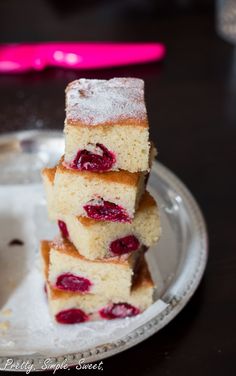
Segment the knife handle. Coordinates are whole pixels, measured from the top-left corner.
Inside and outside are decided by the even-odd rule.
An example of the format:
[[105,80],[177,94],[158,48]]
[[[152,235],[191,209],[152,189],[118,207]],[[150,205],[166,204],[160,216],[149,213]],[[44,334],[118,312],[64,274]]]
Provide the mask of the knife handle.
[[25,44],[0,46],[0,72],[21,72],[33,69],[37,70],[41,70],[48,66],[54,66],[66,68],[81,69],[95,69],[111,67],[132,64],[143,63],[162,59],[165,54],[165,46],[160,43],[97,43],[42,43],[40,44]]

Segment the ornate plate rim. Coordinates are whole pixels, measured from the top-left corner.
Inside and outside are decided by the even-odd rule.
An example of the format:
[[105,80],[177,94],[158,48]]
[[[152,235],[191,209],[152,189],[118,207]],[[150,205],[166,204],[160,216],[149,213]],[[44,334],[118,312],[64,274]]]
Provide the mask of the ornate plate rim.
[[[29,365],[33,365],[35,371],[42,371],[42,364],[45,359],[50,359],[51,364],[60,364],[66,360],[69,367],[77,365],[80,359],[85,359],[85,363],[92,362],[96,362],[121,352],[136,345],[149,337],[161,329],[166,325],[182,310],[196,290],[202,278],[206,266],[208,255],[208,239],[205,221],[198,205],[195,199],[188,189],[176,175],[159,162],[155,161],[152,170],[160,175],[165,176],[165,180],[177,191],[181,192],[182,197],[189,208],[194,218],[198,228],[199,250],[198,259],[195,263],[195,271],[191,279],[179,296],[171,293],[171,285],[161,299],[169,305],[165,309],[147,322],[120,339],[116,341],[97,346],[85,351],[65,355],[56,357],[46,357],[36,353],[28,355],[18,356],[11,356],[14,362],[20,362],[27,361]],[[5,141],[8,139],[20,140],[25,137],[36,137],[39,135],[54,137],[61,137],[62,133],[54,130],[40,131],[33,131],[14,132],[0,135],[0,140]],[[5,369],[5,365],[10,356],[0,356],[0,370],[13,371],[9,369]],[[25,370],[13,370],[17,372],[21,372]],[[174,279],[172,285],[177,281]]]

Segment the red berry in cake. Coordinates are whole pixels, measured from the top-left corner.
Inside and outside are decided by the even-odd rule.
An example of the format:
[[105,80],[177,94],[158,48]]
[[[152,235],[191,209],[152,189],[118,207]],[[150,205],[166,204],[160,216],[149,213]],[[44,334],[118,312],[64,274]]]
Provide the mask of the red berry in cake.
[[55,317],[57,322],[63,324],[72,324],[81,323],[87,321],[89,318],[82,310],[78,309],[67,309],[69,310],[60,311]]
[[84,293],[89,291],[92,284],[87,278],[79,277],[81,276],[76,276],[70,273],[67,273],[60,275],[57,279],[56,283],[56,287],[61,290],[71,291],[76,292],[80,292]]
[[111,320],[112,319],[130,317],[135,316],[140,313],[140,310],[137,308],[127,303],[116,303],[118,304],[113,304],[108,306],[104,308],[99,311],[101,317],[105,319]]
[[62,237],[66,238],[67,240],[69,237],[69,233],[65,222],[61,220],[58,220],[58,224]]
[[89,217],[93,219],[100,220],[116,222],[130,222],[130,219],[125,209],[120,206],[108,201],[105,201],[101,199],[97,200],[91,200],[90,203],[86,204],[84,208],[88,216]]
[[110,252],[114,254],[115,255],[122,255],[131,252],[135,251],[140,247],[140,243],[138,239],[133,235],[131,235],[112,241],[110,244]]
[[110,170],[116,161],[115,155],[107,149],[104,145],[97,143],[94,147],[90,146],[90,150],[85,149],[79,150],[75,158],[69,167],[80,170],[93,171],[101,172]]

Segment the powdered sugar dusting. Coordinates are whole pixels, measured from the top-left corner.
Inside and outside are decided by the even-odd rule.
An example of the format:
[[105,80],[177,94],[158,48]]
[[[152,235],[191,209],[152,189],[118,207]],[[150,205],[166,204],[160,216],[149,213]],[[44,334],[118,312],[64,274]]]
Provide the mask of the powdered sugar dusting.
[[87,125],[94,125],[124,120],[133,119],[140,121],[146,120],[147,116],[144,100],[144,84],[143,80],[135,78],[114,78],[109,80],[86,79],[82,79],[71,82],[66,89],[66,120],[74,122],[80,121]]

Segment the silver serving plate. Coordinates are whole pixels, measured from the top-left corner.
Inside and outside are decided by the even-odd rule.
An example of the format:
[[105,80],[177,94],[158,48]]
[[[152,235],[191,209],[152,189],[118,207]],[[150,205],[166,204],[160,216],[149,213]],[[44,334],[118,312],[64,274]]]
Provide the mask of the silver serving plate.
[[[139,343],[158,331],[171,321],[183,308],[192,296],[199,284],[206,266],[207,256],[207,236],[204,220],[197,204],[189,191],[176,176],[160,163],[155,161],[151,172],[148,187],[152,194],[159,203],[163,233],[161,242],[148,253],[148,260],[154,280],[156,280],[156,269],[162,276],[162,288],[155,297],[154,310],[159,298],[166,304],[165,309],[149,318],[137,328],[121,336],[118,340],[104,343],[97,346],[89,348],[85,351],[77,351],[73,353],[50,357],[50,363],[62,363],[65,358],[69,366],[77,365],[80,359],[85,359],[86,362],[95,362],[123,351]],[[18,133],[7,134],[0,137],[0,185],[21,185],[41,182],[40,169],[46,165],[54,165],[63,153],[64,141],[61,132],[45,131],[27,131]],[[30,355],[21,355],[9,354],[2,356],[0,349],[0,370],[5,369],[6,360],[10,357],[16,362],[28,361],[36,371],[42,370],[42,363],[47,357],[42,350]]]

